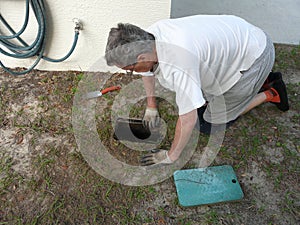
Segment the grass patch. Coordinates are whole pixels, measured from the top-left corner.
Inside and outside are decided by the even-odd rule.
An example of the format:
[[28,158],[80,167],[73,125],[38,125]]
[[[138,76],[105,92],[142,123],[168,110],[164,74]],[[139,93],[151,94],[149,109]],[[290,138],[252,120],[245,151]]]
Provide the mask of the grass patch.
[[284,71],[288,69],[294,69],[299,70],[300,68],[300,45],[283,45],[275,44],[275,49],[276,55],[274,67],[274,71]]
[[[265,174],[269,193],[278,193],[279,199],[276,203],[281,212],[273,211],[266,196],[261,196],[257,189],[262,186],[242,184],[245,195],[245,199],[239,203],[226,203],[219,205],[184,208],[179,205],[173,180],[169,179],[160,184],[143,187],[130,187],[111,182],[93,171],[79,152],[72,132],[71,115],[73,97],[77,92],[78,83],[83,79],[84,74],[76,72],[42,72],[34,71],[21,81],[10,80],[0,84],[0,129],[4,131],[16,129],[17,134],[24,137],[23,142],[14,143],[15,133],[5,140],[0,139],[1,158],[0,163],[0,224],[152,224],[255,224],[268,224],[269,220],[279,225],[284,219],[285,223],[295,224],[296,218],[299,217],[297,202],[299,197],[297,193],[299,168],[299,136],[297,132],[300,116],[299,84],[287,84],[291,110],[284,114],[278,111],[275,107],[261,106],[241,118],[226,134],[223,145],[218,155],[218,162],[213,164],[232,164],[240,180],[251,169],[252,161]],[[96,115],[97,125],[99,136],[116,156],[133,164],[139,160],[139,154],[133,154],[124,145],[112,140],[111,114],[110,110],[117,92],[104,95],[103,101],[107,102],[108,107]],[[300,46],[276,45],[276,59],[274,70],[300,70]],[[159,111],[161,116],[168,125],[167,135],[160,148],[169,149],[173,140],[177,117],[175,108],[163,100],[159,99]],[[22,159],[18,150],[26,145],[30,156],[31,176],[25,175],[15,169]],[[131,109],[130,116],[142,118],[144,112],[145,100],[141,100]],[[34,117],[30,113],[36,109],[27,108],[24,99],[37,100],[40,113]],[[279,163],[270,160],[270,156],[265,153],[269,150],[278,151],[283,160]],[[201,151],[209,139],[201,134],[197,151]],[[120,75],[116,75],[108,85],[121,83]],[[123,78],[122,82],[127,83],[133,78]],[[9,149],[1,146],[11,141]],[[196,166],[187,164],[185,168],[192,168]],[[170,200],[166,199],[167,194],[171,195]],[[280,214],[277,218],[274,214]]]

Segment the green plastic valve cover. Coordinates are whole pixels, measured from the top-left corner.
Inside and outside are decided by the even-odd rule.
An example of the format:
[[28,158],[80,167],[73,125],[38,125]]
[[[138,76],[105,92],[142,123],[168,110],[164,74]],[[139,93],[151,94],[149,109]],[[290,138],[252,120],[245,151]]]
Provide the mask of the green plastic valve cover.
[[212,204],[229,201],[234,201],[242,199],[244,195],[236,176],[232,166],[225,165],[223,166],[218,166],[203,168],[180,170],[174,172],[174,179],[178,197],[180,205],[185,207],[189,206],[193,206],[207,204]]

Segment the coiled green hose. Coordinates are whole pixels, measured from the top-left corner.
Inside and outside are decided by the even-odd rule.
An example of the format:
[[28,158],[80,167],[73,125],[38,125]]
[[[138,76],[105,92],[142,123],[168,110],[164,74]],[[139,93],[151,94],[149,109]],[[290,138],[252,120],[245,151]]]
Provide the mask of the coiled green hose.
[[[25,17],[23,25],[19,31],[15,32],[14,30],[2,16],[0,13],[0,20],[9,31],[13,35],[0,35],[0,45],[4,46],[9,52],[0,47],[0,53],[5,55],[11,57],[19,59],[24,59],[33,57],[37,57],[35,61],[28,69],[21,71],[14,71],[6,67],[0,59],[0,64],[3,69],[11,74],[16,75],[22,75],[27,73],[34,69],[41,59],[43,59],[52,62],[61,62],[67,59],[73,52],[76,46],[78,39],[80,27],[78,26],[75,27],[75,31],[74,40],[71,48],[67,54],[63,57],[59,59],[54,59],[44,56],[45,44],[46,37],[47,31],[47,21],[44,4],[43,0],[26,0],[26,4],[25,9],[26,10]],[[31,45],[27,44],[21,37],[22,33],[25,31],[28,24],[29,14],[30,9],[29,5],[30,5],[35,16],[36,20],[38,24],[38,30],[37,35],[35,39]],[[15,44],[15,40],[18,40],[19,44]],[[0,34],[2,33],[0,30]]]

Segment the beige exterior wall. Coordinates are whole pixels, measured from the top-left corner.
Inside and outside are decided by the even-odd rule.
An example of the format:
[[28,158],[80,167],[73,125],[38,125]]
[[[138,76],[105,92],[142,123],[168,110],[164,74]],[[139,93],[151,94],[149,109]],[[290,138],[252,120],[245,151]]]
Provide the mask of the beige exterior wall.
[[[48,30],[46,50],[46,56],[54,58],[60,58],[68,52],[72,44],[74,35],[74,27],[73,18],[78,18],[82,21],[84,28],[80,33],[77,46],[73,54],[66,61],[59,63],[55,63],[47,62],[43,60],[38,64],[37,69],[46,70],[81,70],[83,71],[100,70],[104,72],[108,70],[105,64],[103,57],[108,33],[111,27],[115,26],[119,22],[128,22],[139,26],[145,28],[158,20],[170,17],[171,0],[121,0],[117,1],[109,0],[67,0],[63,1],[59,0],[45,0],[48,18]],[[24,21],[25,9],[25,0],[0,0],[0,6],[1,14],[17,32],[20,29]],[[31,13],[28,27],[22,37],[30,44],[36,38],[37,27],[34,15]],[[7,67],[28,67],[32,64],[34,60],[25,60],[9,58],[1,54],[1,60]],[[0,31],[5,30],[2,24],[0,24]]]

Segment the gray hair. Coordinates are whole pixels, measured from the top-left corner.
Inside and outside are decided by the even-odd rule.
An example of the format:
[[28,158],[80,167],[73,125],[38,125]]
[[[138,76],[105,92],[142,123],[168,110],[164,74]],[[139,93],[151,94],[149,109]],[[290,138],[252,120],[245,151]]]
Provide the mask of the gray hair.
[[105,57],[106,61],[109,66],[118,65],[124,67],[136,63],[138,55],[144,53],[153,51],[154,43],[155,39],[153,35],[140,28],[136,26],[131,24],[127,24],[119,23],[117,28],[111,28],[108,39],[105,52]]

